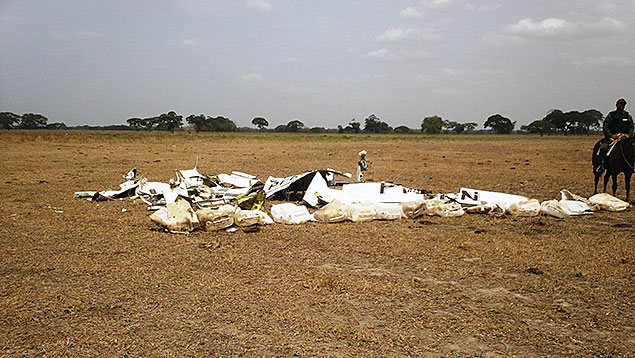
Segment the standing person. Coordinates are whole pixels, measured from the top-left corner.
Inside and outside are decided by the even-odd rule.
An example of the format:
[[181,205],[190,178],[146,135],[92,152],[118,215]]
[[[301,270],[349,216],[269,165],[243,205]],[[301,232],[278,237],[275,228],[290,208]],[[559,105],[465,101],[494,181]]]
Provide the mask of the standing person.
[[603,131],[604,137],[601,144],[598,155],[600,160],[600,164],[596,169],[597,172],[604,172],[604,164],[610,144],[612,140],[624,137],[628,138],[634,135],[635,128],[633,119],[628,112],[624,110],[627,103],[625,99],[622,98],[616,101],[616,110],[609,112],[604,121],[603,126]]

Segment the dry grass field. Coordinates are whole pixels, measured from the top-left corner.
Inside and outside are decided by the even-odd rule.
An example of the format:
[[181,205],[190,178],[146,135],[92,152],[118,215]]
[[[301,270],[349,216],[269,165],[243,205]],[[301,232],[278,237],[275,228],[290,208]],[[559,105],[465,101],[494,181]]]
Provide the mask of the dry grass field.
[[[473,136],[373,136],[240,134],[216,135],[153,133],[54,132],[4,132],[0,133],[0,251],[0,354],[4,356],[146,356],[169,357],[195,356],[426,357],[633,357],[635,353],[635,273],[634,210],[558,220],[550,217],[519,218],[469,214],[459,218],[428,217],[387,222],[261,226],[259,232],[168,234],[157,230],[147,217],[146,205],[123,200],[96,203],[72,198],[75,191],[117,188],[124,174],[135,166],[149,180],[168,181],[175,169],[192,169],[197,155],[201,173],[216,174],[236,170],[256,175],[263,180],[328,167],[354,173],[358,151],[366,149],[371,163],[366,179],[389,181],[434,192],[457,192],[460,186],[524,195],[541,200],[558,198],[562,188],[587,197],[593,193],[590,153],[595,137]],[[625,197],[621,179],[618,197]]]

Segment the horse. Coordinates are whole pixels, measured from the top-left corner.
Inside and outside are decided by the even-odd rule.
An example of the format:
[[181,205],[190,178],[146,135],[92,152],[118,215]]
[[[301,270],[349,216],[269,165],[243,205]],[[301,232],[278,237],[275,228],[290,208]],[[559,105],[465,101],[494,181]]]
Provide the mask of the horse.
[[[616,196],[617,185],[617,175],[624,172],[625,180],[626,200],[631,203],[629,198],[630,190],[630,183],[631,177],[634,172],[635,158],[635,137],[631,137],[624,139],[620,139],[613,147],[605,162],[605,169],[606,173],[604,179],[604,185],[603,192],[606,192],[607,185],[610,177],[612,178],[612,188],[613,196]],[[598,151],[602,141],[598,141],[595,145],[593,150],[592,161],[595,176],[594,183],[594,194],[597,194],[597,186],[600,178],[604,171],[598,172],[594,169],[600,165],[600,160],[598,157]]]

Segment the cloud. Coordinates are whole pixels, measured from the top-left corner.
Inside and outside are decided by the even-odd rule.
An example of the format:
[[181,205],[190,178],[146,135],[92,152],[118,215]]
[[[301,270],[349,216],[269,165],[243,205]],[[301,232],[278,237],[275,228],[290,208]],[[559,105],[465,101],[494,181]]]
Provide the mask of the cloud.
[[416,19],[424,17],[423,16],[423,15],[420,11],[413,7],[406,7],[408,8],[404,9],[400,12],[400,16],[404,18]]
[[386,48],[382,48],[377,50],[366,53],[364,57],[368,59],[384,61],[410,61],[414,62],[418,61],[422,61],[432,59],[437,57],[434,54],[421,50],[408,51],[402,50],[395,52],[391,51]]
[[440,35],[433,30],[434,29],[427,27],[429,28],[409,28],[405,29],[401,28],[392,28],[387,30],[381,35],[376,38],[376,41],[383,42],[400,42],[410,40],[419,39],[431,41],[432,40],[436,40],[440,38]]
[[508,25],[504,28],[505,33],[524,38],[566,40],[574,40],[607,36],[623,32],[628,25],[616,19],[608,17],[593,21],[581,21],[577,22],[564,19],[551,17],[541,21],[535,21],[530,18],[523,19],[516,23]]
[[395,60],[398,58],[386,48],[381,48],[381,49],[369,52],[363,56],[370,59],[385,60]]
[[573,63],[577,66],[591,66],[598,67],[621,68],[630,68],[635,67],[635,60],[631,59],[627,59],[622,57],[612,56],[601,56],[603,57],[592,58],[578,59]]
[[267,1],[263,0],[247,0],[246,2],[246,6],[250,9],[251,9],[264,12],[270,12],[273,8],[272,4]]
[[265,79],[263,75],[260,73],[250,73],[242,76],[241,79],[246,82],[259,81],[263,80]]
[[447,7],[453,4],[454,0],[420,0],[420,4],[422,7],[431,8],[442,8]]
[[193,38],[189,39],[185,39],[182,44],[186,47],[194,47],[199,45],[201,40],[199,39],[201,38]]

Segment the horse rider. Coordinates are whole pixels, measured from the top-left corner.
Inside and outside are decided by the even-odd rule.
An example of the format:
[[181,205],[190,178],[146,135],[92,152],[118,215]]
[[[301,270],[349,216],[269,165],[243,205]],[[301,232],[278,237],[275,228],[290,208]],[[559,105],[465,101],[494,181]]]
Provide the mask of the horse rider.
[[634,136],[635,128],[633,120],[630,114],[626,111],[624,109],[627,103],[625,99],[622,98],[616,101],[616,110],[608,113],[603,123],[603,131],[604,137],[601,144],[598,155],[601,164],[596,168],[597,172],[604,172],[604,164],[609,148],[609,144],[616,139],[626,138]]

